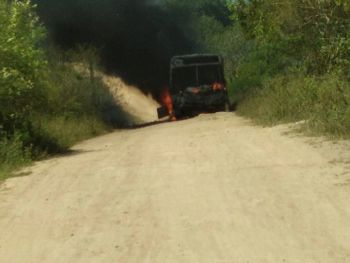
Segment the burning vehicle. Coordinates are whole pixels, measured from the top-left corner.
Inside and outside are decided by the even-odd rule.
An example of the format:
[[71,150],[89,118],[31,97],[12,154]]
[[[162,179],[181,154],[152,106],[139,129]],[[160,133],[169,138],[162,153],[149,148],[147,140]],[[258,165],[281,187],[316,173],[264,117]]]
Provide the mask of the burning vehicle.
[[229,111],[230,107],[224,74],[222,57],[218,55],[202,54],[195,54],[193,55],[176,56],[171,59],[170,68],[170,82],[169,88],[164,88],[162,96],[162,101],[164,106],[158,109],[158,117],[162,118],[169,115],[172,120],[179,118],[196,116],[201,113],[208,112]]

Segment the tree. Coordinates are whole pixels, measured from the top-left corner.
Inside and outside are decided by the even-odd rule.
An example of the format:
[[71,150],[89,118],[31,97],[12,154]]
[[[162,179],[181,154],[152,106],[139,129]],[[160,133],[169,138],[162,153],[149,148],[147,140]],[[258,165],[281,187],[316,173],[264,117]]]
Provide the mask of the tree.
[[336,68],[341,68],[345,69],[349,63],[348,59],[349,55],[350,39],[350,3],[345,0],[277,0],[251,0],[249,1],[239,0],[231,3],[231,9],[235,18],[242,26],[247,36],[255,40],[259,45],[272,44],[278,48],[282,48],[285,53],[299,60],[303,60],[308,72],[312,73],[321,74],[331,71]]
[[39,43],[43,40],[44,32],[34,11],[34,7],[29,0],[21,1],[14,1],[9,4],[7,0],[0,0],[0,22],[2,26],[0,28],[0,128],[6,132],[13,132],[16,125],[22,122],[33,106],[39,93],[39,84],[41,75],[46,64],[42,50],[38,47]]

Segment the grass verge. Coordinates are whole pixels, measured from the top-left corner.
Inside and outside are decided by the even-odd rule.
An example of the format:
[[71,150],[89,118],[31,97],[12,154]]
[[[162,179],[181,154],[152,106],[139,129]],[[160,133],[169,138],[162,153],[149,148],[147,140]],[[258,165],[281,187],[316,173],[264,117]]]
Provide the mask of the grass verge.
[[278,76],[264,83],[262,88],[251,89],[244,94],[238,106],[238,113],[251,118],[259,124],[268,125],[273,125],[290,122],[305,121],[304,130],[312,133],[316,135],[325,135],[332,138],[350,138],[350,82],[347,80],[335,74],[331,74],[321,77],[316,77],[297,75],[288,75]]
[[13,171],[18,168],[23,166],[28,165],[32,162],[31,157],[30,148],[25,148],[19,134],[15,134],[11,139],[3,138],[0,142],[0,182],[10,177]]
[[133,123],[134,119],[118,105],[110,92],[109,87],[105,85],[99,77],[92,78],[88,75],[75,70],[71,64],[62,63],[52,66],[55,70],[51,70],[49,75],[46,80],[46,88],[43,94],[45,99],[28,115],[19,122],[12,125],[2,125],[0,112],[0,181],[15,176],[14,171],[35,161],[54,154],[67,152],[75,143],[100,135],[104,134],[118,127],[125,127]]

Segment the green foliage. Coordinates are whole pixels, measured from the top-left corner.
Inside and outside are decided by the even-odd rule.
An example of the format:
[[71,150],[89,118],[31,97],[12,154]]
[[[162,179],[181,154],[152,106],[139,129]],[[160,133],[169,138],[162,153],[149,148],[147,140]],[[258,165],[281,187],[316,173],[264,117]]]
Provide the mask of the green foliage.
[[85,60],[84,56],[90,56],[92,51],[88,49],[85,51],[81,50],[76,52],[74,51],[67,52],[51,50],[49,60],[49,66],[50,70],[46,77],[46,81],[45,98],[46,96],[45,110],[53,115],[57,115],[61,114],[74,117],[84,115],[97,115],[109,108],[115,105],[114,101],[108,89],[96,74],[97,66],[90,66],[98,62],[90,58],[91,62]]
[[318,133],[336,136],[348,137],[350,129],[349,100],[350,27],[350,6],[349,1],[343,0],[283,0],[279,1],[265,0],[238,0],[230,2],[230,7],[234,21],[240,24],[246,39],[254,42],[254,46],[242,60],[233,83],[234,88],[238,91],[240,101],[239,112],[250,117],[262,123],[274,124],[282,122],[305,120],[309,129]]
[[8,176],[10,171],[21,166],[29,164],[31,161],[31,154],[30,149],[24,147],[23,142],[20,134],[15,134],[11,139],[4,137],[0,139],[0,181],[4,179]]
[[261,1],[257,0],[247,1],[240,0],[231,4],[231,8],[235,14],[234,17],[242,26],[248,38],[252,38],[259,44],[273,43],[279,45],[280,42],[284,43],[284,52],[295,59],[302,60],[309,73],[316,74],[321,74],[328,73],[335,69],[347,70],[349,65],[350,29],[350,12],[348,0],[328,0],[324,1],[312,0],[282,0],[277,2],[271,0]]
[[[180,39],[189,39],[194,52],[221,53],[226,61],[225,71],[233,101],[239,101],[238,112],[266,124],[305,120],[306,128],[319,133],[347,137],[350,133],[350,4],[348,0],[258,0],[212,1],[162,0],[161,5],[182,30]],[[90,46],[81,46],[69,53],[52,48],[44,48],[46,33],[35,12],[35,6],[28,0],[0,1],[0,177],[11,170],[45,154],[65,151],[78,141],[104,132],[116,125],[129,124],[130,117],[114,104],[114,100],[98,74],[99,60],[98,50]],[[172,40],[162,33],[156,35],[167,45]]]
[[239,25],[226,26],[215,20],[215,18],[207,16],[201,16],[197,22],[197,32],[196,36],[197,48],[202,52],[215,53],[220,54],[224,57],[225,61],[225,67],[227,77],[236,76],[237,72],[242,60],[248,53],[252,47],[252,43],[246,40]]
[[24,1],[14,1],[10,4],[6,1],[0,0],[0,19],[1,23],[0,32],[0,125],[6,126],[6,132],[14,132],[17,126],[21,124],[32,108],[35,100],[39,98],[40,90],[38,85],[43,71],[46,65],[42,50],[38,47],[44,36],[44,31],[38,22],[38,18],[33,11],[33,7],[28,0]]
[[252,89],[247,93],[238,108],[239,113],[254,119],[259,123],[272,125],[289,122],[306,121],[305,127],[318,134],[326,134],[332,137],[349,137],[350,123],[350,95],[349,82],[340,76],[333,74],[326,75],[322,77],[309,77],[302,75],[297,75],[289,74],[278,76],[265,82],[262,88]]
[[56,153],[65,152],[77,142],[99,135],[111,130],[111,127],[109,126],[100,119],[94,116],[87,116],[73,117],[46,115],[38,115],[32,116],[32,128],[35,134],[35,144],[41,147],[39,152],[37,147],[34,153],[37,157],[47,153]]
[[97,49],[86,46],[82,46],[73,51],[65,52],[52,48],[44,48],[45,31],[38,21],[34,7],[29,0],[11,2],[0,0],[0,21],[2,25],[0,29],[0,179],[8,177],[11,171],[49,153],[55,153],[68,150],[74,143],[108,131],[115,125],[122,125],[130,121],[128,116],[116,105],[110,92],[97,73],[99,62]]

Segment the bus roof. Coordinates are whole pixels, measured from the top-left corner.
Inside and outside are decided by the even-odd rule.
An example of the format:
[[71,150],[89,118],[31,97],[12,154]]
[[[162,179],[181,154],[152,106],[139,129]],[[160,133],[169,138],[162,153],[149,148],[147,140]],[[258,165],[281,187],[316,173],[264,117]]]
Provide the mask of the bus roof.
[[171,60],[171,67],[173,68],[186,67],[204,65],[219,65],[223,64],[223,60],[221,56],[220,55],[210,54],[190,54],[192,55],[188,55],[174,56]]

